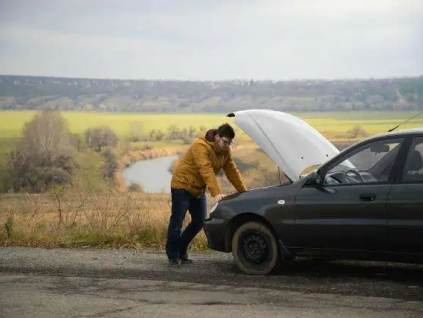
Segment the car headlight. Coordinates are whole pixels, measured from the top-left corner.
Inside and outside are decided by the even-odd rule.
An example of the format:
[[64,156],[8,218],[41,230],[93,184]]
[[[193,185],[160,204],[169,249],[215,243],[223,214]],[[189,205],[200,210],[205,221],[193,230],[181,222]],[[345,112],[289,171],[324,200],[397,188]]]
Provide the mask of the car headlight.
[[211,208],[210,213],[213,213],[214,211],[217,207],[219,202],[216,202]]

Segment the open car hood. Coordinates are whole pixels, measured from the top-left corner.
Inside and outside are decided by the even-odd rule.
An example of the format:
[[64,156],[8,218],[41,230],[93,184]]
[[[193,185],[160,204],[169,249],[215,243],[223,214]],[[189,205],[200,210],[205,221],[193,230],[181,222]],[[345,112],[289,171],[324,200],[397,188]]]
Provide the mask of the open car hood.
[[291,181],[295,181],[299,179],[304,171],[312,166],[318,166],[337,155],[340,151],[314,128],[303,120],[295,116],[279,111],[256,109],[233,112],[227,115],[229,117],[234,117],[234,122],[238,126],[258,144],[280,168]]

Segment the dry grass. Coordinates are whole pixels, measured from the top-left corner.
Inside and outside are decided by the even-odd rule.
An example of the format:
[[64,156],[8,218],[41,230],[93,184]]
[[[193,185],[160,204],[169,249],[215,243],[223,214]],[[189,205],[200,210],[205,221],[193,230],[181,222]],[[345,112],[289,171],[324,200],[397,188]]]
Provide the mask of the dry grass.
[[[5,246],[76,247],[80,246],[146,248],[163,249],[165,244],[166,230],[171,208],[170,195],[160,194],[155,195],[134,193],[122,194],[111,193],[78,195],[78,194],[57,193],[50,195],[25,195],[17,194],[0,196],[0,245]],[[195,239],[192,245],[193,250],[204,250],[207,246],[206,237],[202,231]],[[188,213],[183,226],[191,220]],[[209,207],[214,202],[209,198]]]
[[[166,238],[166,232],[171,209],[171,198],[169,194],[151,194],[122,192],[111,186],[107,191],[99,192],[96,188],[87,191],[87,187],[76,188],[58,189],[48,194],[6,194],[0,196],[0,245],[5,246],[71,247],[85,246],[98,247],[116,247],[164,249]],[[270,169],[258,165],[243,174],[244,181],[249,189],[256,187],[279,183],[276,165]],[[193,242],[191,248],[198,251],[207,249],[207,242],[204,232],[200,232]],[[224,175],[218,177],[222,191],[229,194],[236,191]],[[245,151],[250,155],[255,154],[257,159],[267,155],[259,151],[250,149]],[[208,204],[208,212],[215,201],[207,192]],[[189,212],[183,226],[190,222]]]

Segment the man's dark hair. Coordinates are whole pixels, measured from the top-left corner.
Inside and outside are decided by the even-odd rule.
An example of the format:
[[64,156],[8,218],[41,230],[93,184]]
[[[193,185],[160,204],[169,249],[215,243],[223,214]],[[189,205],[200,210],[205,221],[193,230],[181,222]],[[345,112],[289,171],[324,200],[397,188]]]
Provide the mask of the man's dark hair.
[[227,123],[220,125],[217,129],[217,135],[218,133],[220,137],[225,137],[231,139],[232,139],[235,137],[235,133],[233,128]]

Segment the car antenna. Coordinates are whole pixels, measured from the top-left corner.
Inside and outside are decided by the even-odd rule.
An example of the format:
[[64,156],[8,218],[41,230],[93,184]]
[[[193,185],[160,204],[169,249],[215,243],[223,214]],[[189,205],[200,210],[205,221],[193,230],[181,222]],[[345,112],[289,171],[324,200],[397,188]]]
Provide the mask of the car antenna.
[[420,112],[412,117],[401,123],[395,127],[390,129],[390,130],[387,131],[390,132],[391,132],[407,122],[412,119],[423,113],[423,111]]

